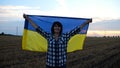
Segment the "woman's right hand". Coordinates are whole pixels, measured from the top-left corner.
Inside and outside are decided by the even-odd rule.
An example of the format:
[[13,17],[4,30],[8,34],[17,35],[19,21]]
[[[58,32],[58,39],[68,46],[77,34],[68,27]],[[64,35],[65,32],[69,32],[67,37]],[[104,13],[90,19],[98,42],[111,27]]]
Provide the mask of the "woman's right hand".
[[24,16],[22,17],[27,18],[27,15],[25,14],[22,15]]

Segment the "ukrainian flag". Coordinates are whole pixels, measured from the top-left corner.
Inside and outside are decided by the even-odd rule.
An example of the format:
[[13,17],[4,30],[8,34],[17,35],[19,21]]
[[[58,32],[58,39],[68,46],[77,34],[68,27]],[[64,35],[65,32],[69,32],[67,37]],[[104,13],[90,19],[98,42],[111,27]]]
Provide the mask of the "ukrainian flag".
[[[61,22],[61,23],[63,26],[63,33],[66,33],[70,31],[75,28],[75,27],[80,25],[89,20],[91,19],[85,18],[81,18],[67,17],[51,16],[34,15],[28,15],[28,17],[45,31],[49,33],[51,33],[51,27],[53,23],[53,22],[57,21]],[[33,28],[33,27],[26,19],[25,21],[24,30],[23,34],[22,43],[22,49],[25,50],[36,51],[43,52],[47,52],[47,50],[48,46],[47,41],[43,36],[36,32],[35,28]],[[83,48],[84,41],[86,36],[89,25],[88,23],[86,26],[82,28],[82,30],[78,33],[80,34],[77,34],[70,38],[70,40],[68,42],[67,52],[72,52],[76,50],[82,50]]]

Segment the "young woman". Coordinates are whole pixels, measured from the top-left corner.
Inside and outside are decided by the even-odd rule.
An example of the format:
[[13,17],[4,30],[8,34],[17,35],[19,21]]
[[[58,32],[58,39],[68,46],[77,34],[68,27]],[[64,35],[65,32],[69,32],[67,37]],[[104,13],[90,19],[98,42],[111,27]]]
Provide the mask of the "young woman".
[[46,32],[32,21],[28,16],[24,14],[23,17],[30,22],[33,27],[35,28],[38,33],[39,33],[48,40],[48,46],[47,57],[46,64],[46,68],[66,68],[66,64],[67,52],[67,43],[70,38],[74,35],[79,33],[82,28],[87,24],[92,21],[92,20],[93,19],[89,20],[80,26],[79,26],[75,28],[69,32],[64,34],[65,33],[62,33],[63,28],[61,23],[57,21],[53,23],[52,27],[51,28],[51,33],[48,33]]

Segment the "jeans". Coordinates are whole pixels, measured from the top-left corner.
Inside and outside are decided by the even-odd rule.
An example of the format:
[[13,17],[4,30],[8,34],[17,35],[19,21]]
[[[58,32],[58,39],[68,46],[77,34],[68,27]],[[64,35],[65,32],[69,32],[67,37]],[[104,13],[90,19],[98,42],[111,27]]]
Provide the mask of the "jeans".
[[46,65],[46,68],[66,68],[66,65],[64,65],[60,67],[53,67]]

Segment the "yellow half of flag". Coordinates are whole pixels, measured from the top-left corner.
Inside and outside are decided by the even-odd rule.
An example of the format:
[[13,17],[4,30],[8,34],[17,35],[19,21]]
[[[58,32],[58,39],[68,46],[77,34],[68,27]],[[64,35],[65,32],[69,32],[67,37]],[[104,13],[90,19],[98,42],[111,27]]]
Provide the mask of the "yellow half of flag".
[[[22,41],[22,49],[27,50],[34,51],[43,52],[47,52],[48,44],[47,40],[42,36],[38,33],[37,32],[25,29],[24,28],[24,33]],[[68,42],[67,52],[72,52],[76,50],[82,50],[83,48],[84,38],[85,40],[86,34],[78,34],[72,37],[71,38]]]

